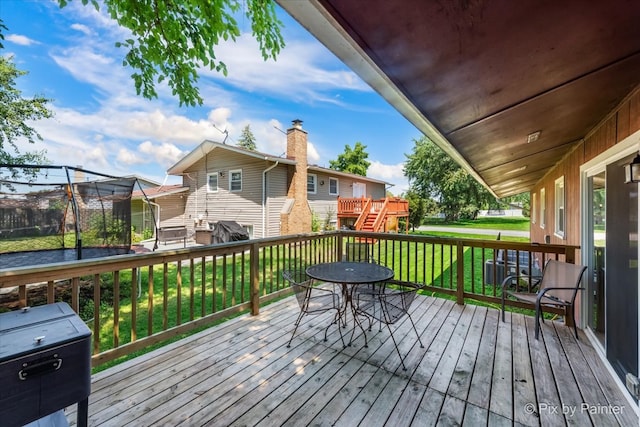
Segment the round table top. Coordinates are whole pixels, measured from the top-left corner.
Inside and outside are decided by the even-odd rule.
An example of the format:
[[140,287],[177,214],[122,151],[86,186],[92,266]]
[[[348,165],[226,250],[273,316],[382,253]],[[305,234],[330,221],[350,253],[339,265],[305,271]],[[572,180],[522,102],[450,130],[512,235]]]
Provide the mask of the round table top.
[[375,263],[361,262],[333,262],[313,265],[306,269],[307,275],[315,279],[328,282],[356,284],[372,283],[381,282],[393,278],[394,274],[393,270]]

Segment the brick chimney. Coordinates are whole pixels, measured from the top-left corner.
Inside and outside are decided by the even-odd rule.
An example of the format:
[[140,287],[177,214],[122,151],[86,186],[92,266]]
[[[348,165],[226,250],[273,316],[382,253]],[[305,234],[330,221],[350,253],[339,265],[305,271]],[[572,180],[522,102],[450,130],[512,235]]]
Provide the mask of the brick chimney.
[[302,121],[297,119],[292,121],[292,127],[287,130],[287,158],[297,161],[295,166],[289,166],[288,177],[288,190],[287,197],[290,203],[288,212],[283,212],[281,216],[281,234],[288,234],[307,233],[311,232],[311,220],[312,214],[307,199],[307,132],[302,129]]

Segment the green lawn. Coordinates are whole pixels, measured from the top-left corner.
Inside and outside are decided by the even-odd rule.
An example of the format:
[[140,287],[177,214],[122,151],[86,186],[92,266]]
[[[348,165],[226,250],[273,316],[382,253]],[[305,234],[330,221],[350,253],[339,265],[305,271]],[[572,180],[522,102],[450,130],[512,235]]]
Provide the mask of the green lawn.
[[[473,239],[492,240],[496,238],[490,235],[484,234],[452,233],[454,232],[440,231],[418,231],[410,233],[411,234],[427,236],[435,237],[458,238],[466,238]],[[530,239],[526,237],[505,236],[501,236],[500,240],[504,241],[519,242],[529,243]]]
[[444,221],[443,219],[431,218],[424,221],[423,225],[442,226],[469,228],[504,230],[529,231],[530,227],[530,219],[522,217],[483,217],[475,220],[464,220],[449,222]]

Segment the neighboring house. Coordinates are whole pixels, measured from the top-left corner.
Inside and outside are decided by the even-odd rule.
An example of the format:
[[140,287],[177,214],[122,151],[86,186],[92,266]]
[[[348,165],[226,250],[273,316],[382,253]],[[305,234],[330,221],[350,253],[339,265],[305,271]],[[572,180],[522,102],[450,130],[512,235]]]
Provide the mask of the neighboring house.
[[[244,226],[251,238],[257,238],[308,232],[312,231],[312,218],[314,214],[320,223],[337,224],[337,197],[370,197],[375,199],[384,198],[388,184],[383,181],[307,164],[307,132],[301,128],[302,122],[296,119],[287,131],[287,148],[286,157],[279,157],[207,140],[203,142],[169,169],[167,174],[182,176],[183,182],[179,193],[172,194],[173,199],[157,198],[153,200],[160,206],[160,226],[184,225],[191,231],[207,227],[220,220],[233,220]],[[166,218],[161,213],[171,204],[174,208],[175,215]]]
[[[156,228],[172,226],[183,226],[183,220],[186,197],[189,188],[178,184],[176,185],[163,185],[151,187],[144,187],[133,192],[131,204],[132,208],[132,225],[137,233],[144,234],[144,230],[148,230],[152,233],[155,233]],[[146,236],[149,237],[154,234]]]

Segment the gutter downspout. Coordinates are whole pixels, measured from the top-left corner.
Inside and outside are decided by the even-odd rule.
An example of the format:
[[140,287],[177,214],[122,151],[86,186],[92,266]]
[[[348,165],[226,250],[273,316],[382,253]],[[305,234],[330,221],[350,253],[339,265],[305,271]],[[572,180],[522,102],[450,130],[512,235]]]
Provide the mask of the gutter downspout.
[[265,213],[266,205],[266,173],[275,168],[279,163],[277,160],[273,165],[263,171],[262,186],[262,238],[266,238],[266,211]]
[[156,229],[160,228],[160,209],[161,209],[159,204],[151,201],[150,199],[147,203],[152,207],[151,209],[153,209],[153,207],[156,207],[157,209],[157,214],[158,212],[157,219],[154,214],[154,216],[155,224],[156,222],[155,227]]

